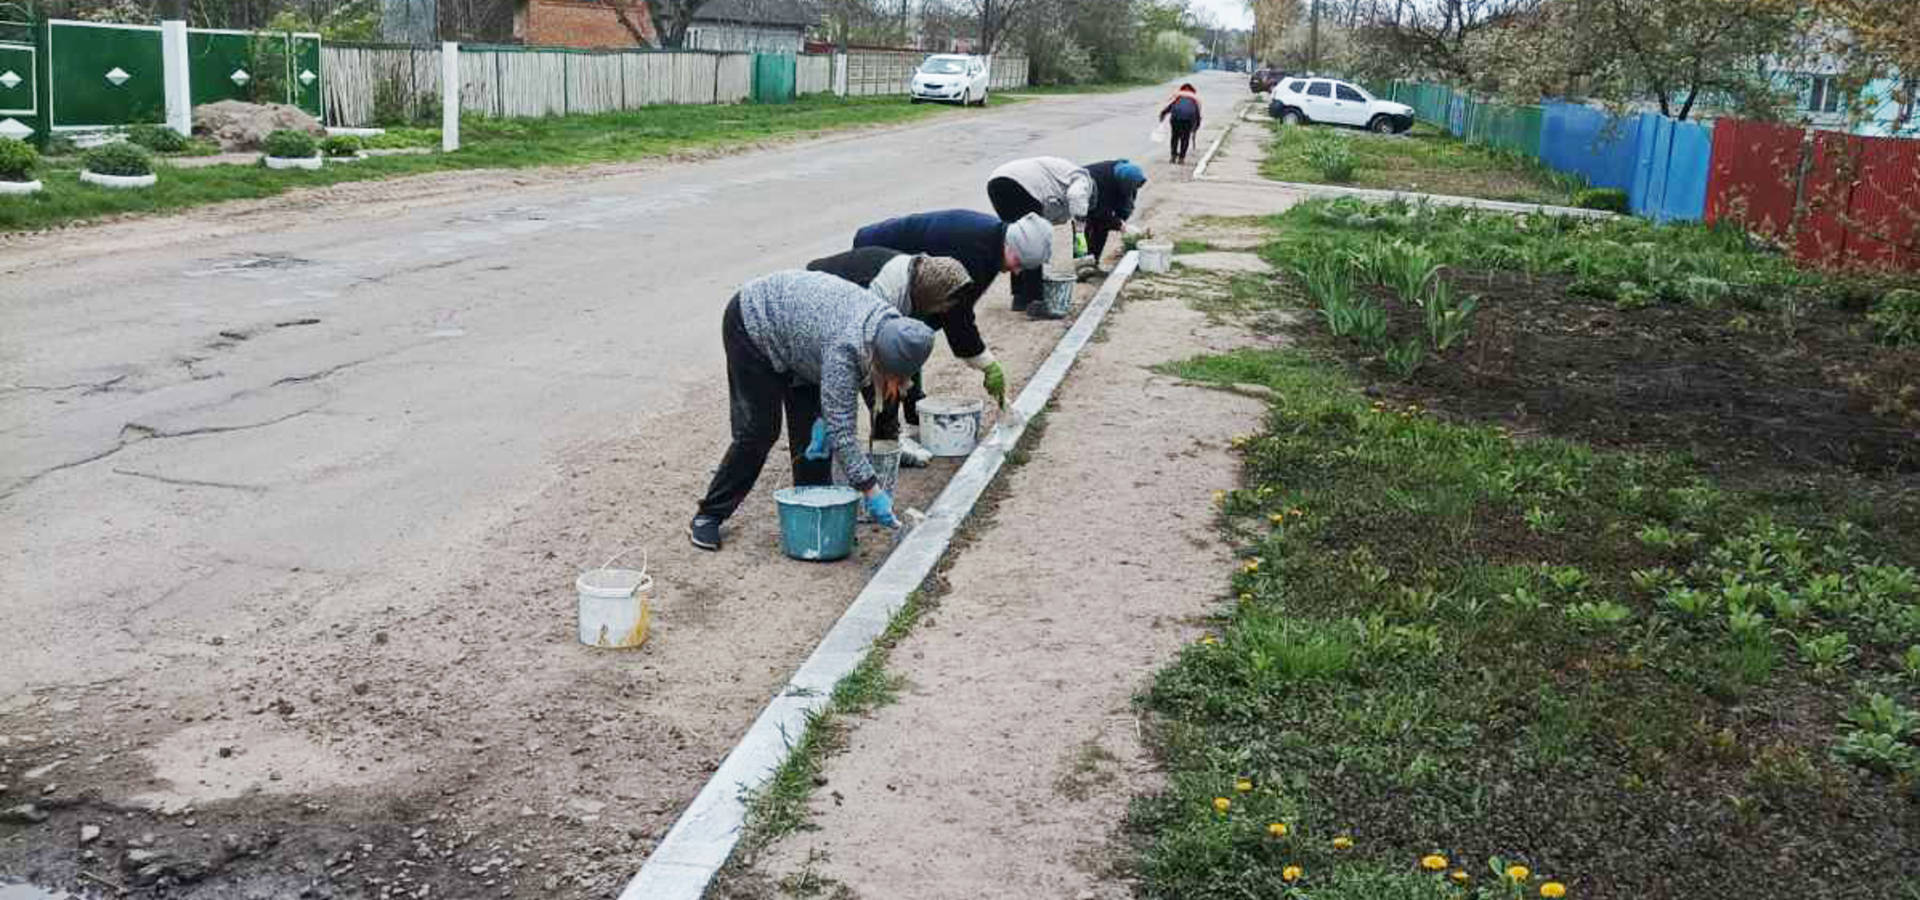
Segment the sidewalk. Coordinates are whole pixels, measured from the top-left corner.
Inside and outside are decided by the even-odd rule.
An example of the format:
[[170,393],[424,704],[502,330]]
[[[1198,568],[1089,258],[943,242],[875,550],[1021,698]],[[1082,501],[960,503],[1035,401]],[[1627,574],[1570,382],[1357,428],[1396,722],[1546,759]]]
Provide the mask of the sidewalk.
[[[892,654],[889,672],[905,680],[900,701],[852,722],[846,751],[829,759],[812,801],[814,829],[787,837],[711,894],[716,897],[777,897],[783,883],[820,885],[825,896],[918,900],[926,898],[1130,897],[1133,888],[1115,875],[1129,801],[1158,787],[1131,700],[1157,669],[1198,636],[1200,622],[1219,602],[1231,553],[1215,532],[1212,493],[1238,481],[1230,440],[1257,427],[1265,407],[1254,399],[1180,384],[1148,366],[1248,344],[1245,330],[1216,326],[1143,275],[1128,287],[1102,341],[1091,345],[1063,387],[1026,464],[1007,473],[999,506],[972,523],[934,608]],[[1180,184],[1155,208],[1155,230],[1172,235],[1188,214],[1213,213],[1205,185]],[[1226,210],[1228,215],[1279,211],[1269,208]]]

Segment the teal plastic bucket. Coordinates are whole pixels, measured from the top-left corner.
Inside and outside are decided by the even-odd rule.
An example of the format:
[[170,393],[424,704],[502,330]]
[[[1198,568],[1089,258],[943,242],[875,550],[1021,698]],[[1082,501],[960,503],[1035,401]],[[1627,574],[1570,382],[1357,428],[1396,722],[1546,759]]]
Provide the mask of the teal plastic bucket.
[[860,498],[859,492],[849,487],[833,486],[780,488],[774,495],[778,509],[783,550],[791,558],[810,561],[830,561],[850,556],[854,545],[856,511]]

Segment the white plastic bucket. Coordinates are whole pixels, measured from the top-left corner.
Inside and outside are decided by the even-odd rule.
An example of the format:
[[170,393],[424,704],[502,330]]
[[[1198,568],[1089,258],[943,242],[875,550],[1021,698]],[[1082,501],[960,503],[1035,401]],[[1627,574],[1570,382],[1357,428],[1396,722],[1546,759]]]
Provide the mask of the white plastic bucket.
[[[874,441],[869,450],[868,459],[878,479],[880,488],[891,494],[896,491],[901,460],[900,444],[895,441]],[[852,487],[850,478],[846,474],[841,455],[835,452],[832,463],[832,478],[835,485]],[[856,522],[870,522],[871,518],[864,504],[856,508]]]
[[1151,241],[1138,244],[1139,260],[1139,268],[1143,271],[1154,274],[1163,274],[1170,271],[1173,243],[1163,241]]
[[578,634],[581,644],[597,648],[618,649],[639,647],[647,639],[650,626],[650,596],[653,580],[645,571],[644,561],[642,570],[607,568],[615,560],[609,559],[607,565],[581,573],[576,582],[578,597]]
[[929,452],[938,457],[964,457],[972,452],[980,437],[985,404],[979,400],[963,400],[952,398],[927,398],[916,406],[921,420],[920,441]]

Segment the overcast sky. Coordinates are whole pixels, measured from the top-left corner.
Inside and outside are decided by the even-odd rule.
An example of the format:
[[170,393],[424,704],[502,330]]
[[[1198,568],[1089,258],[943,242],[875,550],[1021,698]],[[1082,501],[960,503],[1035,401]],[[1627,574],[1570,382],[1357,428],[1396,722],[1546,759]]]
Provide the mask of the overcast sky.
[[1252,13],[1246,0],[1190,0],[1191,7],[1197,10],[1205,10],[1211,12],[1222,25],[1233,28],[1250,29],[1253,23]]

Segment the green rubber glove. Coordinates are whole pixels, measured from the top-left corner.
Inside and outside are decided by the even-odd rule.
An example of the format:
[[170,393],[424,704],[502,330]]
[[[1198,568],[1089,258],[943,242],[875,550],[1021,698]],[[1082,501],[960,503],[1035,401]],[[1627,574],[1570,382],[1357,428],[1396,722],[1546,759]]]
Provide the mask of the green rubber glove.
[[990,364],[983,369],[983,386],[988,393],[994,396],[1000,408],[1004,409],[1006,404],[1005,392],[1006,388],[1004,370],[998,361]]
[[1074,238],[1074,254],[1076,258],[1085,256],[1089,253],[1088,241],[1084,233],[1076,232]]

